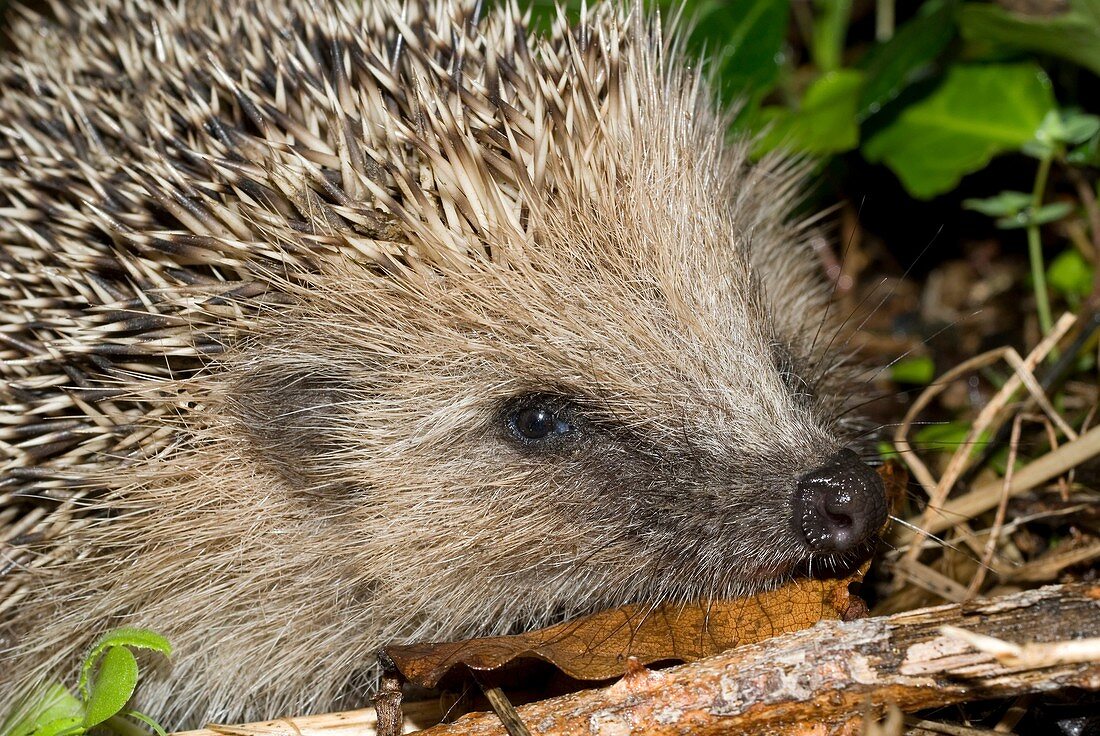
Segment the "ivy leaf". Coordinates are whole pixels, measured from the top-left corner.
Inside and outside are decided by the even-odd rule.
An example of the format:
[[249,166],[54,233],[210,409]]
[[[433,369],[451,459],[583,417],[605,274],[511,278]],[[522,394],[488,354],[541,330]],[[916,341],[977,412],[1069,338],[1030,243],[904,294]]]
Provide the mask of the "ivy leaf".
[[982,169],[996,154],[1017,150],[1033,138],[1045,115],[1055,107],[1050,82],[1040,67],[1031,63],[1016,64],[958,65],[951,68],[941,84],[925,98],[905,108],[895,120],[872,136],[863,146],[863,154],[870,162],[883,162],[895,172],[909,193],[918,198],[929,198],[953,189],[965,174]]
[[120,712],[132,696],[138,682],[138,664],[133,654],[126,646],[112,646],[103,653],[96,678],[90,689],[86,703],[83,724],[85,728],[90,728],[104,721]]
[[990,42],[1045,53],[1076,63],[1100,75],[1100,0],[1069,0],[1070,12],[1050,16],[1038,17],[1016,15],[995,4],[967,3],[960,8],[956,16],[963,37],[969,41]]
[[841,70],[823,75],[813,82],[806,90],[798,110],[777,106],[769,106],[761,110],[755,127],[764,131],[757,144],[756,155],[784,146],[795,151],[820,155],[849,150],[858,146],[859,134],[856,112],[864,77],[858,70]]
[[692,45],[700,50],[704,47],[708,50],[719,88],[726,99],[759,97],[771,90],[778,80],[782,64],[782,52],[789,21],[789,2],[785,0],[708,0],[698,5],[696,12],[698,17],[691,39]]
[[952,10],[955,4],[944,0],[934,0],[923,4],[915,17],[901,27],[888,42],[873,47],[860,62],[860,67],[866,72],[867,78],[860,98],[859,113],[862,119],[874,114],[892,100],[907,86],[928,74],[932,63],[954,38],[956,31]]

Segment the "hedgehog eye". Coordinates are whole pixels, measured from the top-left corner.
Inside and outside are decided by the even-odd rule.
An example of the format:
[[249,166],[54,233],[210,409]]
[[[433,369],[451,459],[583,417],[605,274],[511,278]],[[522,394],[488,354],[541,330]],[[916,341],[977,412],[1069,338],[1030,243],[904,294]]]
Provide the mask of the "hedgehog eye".
[[545,440],[550,438],[567,434],[574,430],[572,425],[546,404],[538,403],[521,408],[512,413],[508,421],[511,431],[522,441],[528,442]]

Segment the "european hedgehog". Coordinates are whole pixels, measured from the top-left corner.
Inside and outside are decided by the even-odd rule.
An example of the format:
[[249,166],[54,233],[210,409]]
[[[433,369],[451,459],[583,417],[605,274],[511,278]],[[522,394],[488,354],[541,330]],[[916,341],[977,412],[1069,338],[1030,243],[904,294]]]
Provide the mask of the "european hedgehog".
[[144,679],[136,704],[172,728],[352,706],[368,688],[374,652],[382,643],[510,632],[629,602],[675,601],[748,592],[864,559],[886,514],[881,483],[859,456],[862,427],[850,414],[859,390],[836,351],[828,290],[807,245],[810,226],[794,219],[802,166],[777,157],[750,164],[747,143],[726,140],[727,122],[666,24],[635,7],[599,3],[540,37],[513,3],[484,7],[480,0],[247,0],[100,0],[73,6],[57,0],[46,18],[21,9],[9,27],[15,46],[0,66],[0,296],[0,452],[2,704],[42,677],[65,678],[96,635],[122,625],[154,628],[177,647],[171,664]]

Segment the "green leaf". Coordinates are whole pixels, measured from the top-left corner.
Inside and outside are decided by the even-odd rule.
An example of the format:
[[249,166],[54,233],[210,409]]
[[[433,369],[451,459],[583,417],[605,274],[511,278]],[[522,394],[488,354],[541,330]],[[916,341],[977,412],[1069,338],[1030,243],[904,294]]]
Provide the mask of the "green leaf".
[[1016,150],[1032,139],[1044,117],[1055,105],[1049,80],[1037,64],[956,65],[950,69],[942,83],[925,98],[909,106],[864,144],[863,153],[870,162],[883,162],[895,172],[907,190],[916,198],[929,198],[953,189],[964,175],[982,169],[993,156],[1003,152]]
[[881,441],[877,443],[876,448],[878,453],[883,460],[901,458],[900,454],[893,445],[891,442]]
[[1014,215],[996,220],[995,225],[1001,229],[1017,229],[1026,228],[1032,225],[1041,225],[1060,220],[1073,210],[1073,206],[1065,202],[1057,202],[1042,206],[1036,210],[1026,209]]
[[125,646],[111,646],[102,655],[97,675],[88,695],[83,725],[87,728],[97,725],[121,711],[132,696],[137,684],[138,676],[138,665],[133,653]]
[[1083,298],[1091,294],[1095,269],[1077,249],[1069,249],[1058,256],[1051,262],[1047,270],[1046,277],[1048,283],[1051,287],[1067,297],[1076,298]]
[[965,439],[969,430],[969,426],[961,422],[944,422],[936,424],[932,424],[919,428],[913,435],[914,440],[922,447],[936,445],[940,449],[952,449]]
[[1070,11],[1059,15],[1038,17],[1017,15],[991,3],[967,3],[960,8],[956,16],[963,37],[969,41],[992,43],[1050,54],[1078,64],[1100,75],[1100,0],[1069,0]]
[[1036,158],[1043,159],[1057,154],[1062,144],[1063,127],[1059,111],[1053,110],[1047,113],[1036,132],[1034,138],[1023,146],[1023,152]]
[[1063,128],[1061,141],[1069,145],[1082,144],[1100,132],[1100,117],[1078,111],[1069,111],[1063,113],[1061,120]]
[[[693,50],[705,51],[716,74],[716,84],[726,99],[758,97],[771,90],[778,81],[782,65],[782,52],[789,21],[789,2],[785,0],[706,0],[692,9],[698,18],[691,36]],[[667,3],[670,8],[675,7],[674,3]]]
[[123,646],[133,649],[140,649],[156,651],[166,656],[170,656],[172,652],[172,646],[166,638],[155,632],[147,629],[133,628],[120,628],[112,631],[100,638],[97,642],[97,646]]
[[[953,452],[957,450],[959,446],[966,442],[971,426],[962,422],[947,422],[942,424],[929,425],[921,428],[913,434],[914,446],[921,449],[938,450]],[[973,443],[971,450],[972,454],[977,452],[989,442],[989,435],[987,431],[980,433]]]
[[[1008,463],[1009,447],[1002,447],[993,454],[989,461],[990,466],[1002,477],[1007,473]],[[1017,455],[1013,467],[1015,472],[1021,470],[1027,463]]]
[[74,734],[80,734],[85,732],[81,716],[72,716],[58,719],[44,724],[38,727],[34,732],[34,736],[68,736]]
[[1068,152],[1066,158],[1069,163],[1079,166],[1100,166],[1100,134],[1093,136],[1088,140],[1075,147],[1074,149]]
[[1078,355],[1074,371],[1078,373],[1083,373],[1090,372],[1096,369],[1097,364],[1096,351],[1092,350],[1083,350]]
[[120,628],[110,631],[102,636],[94,643],[84,661],[78,687],[86,699],[88,695],[87,687],[91,671],[100,655],[107,649],[120,646],[155,651],[170,657],[172,650],[171,644],[162,636],[150,630],[135,628]]
[[1065,217],[1074,210],[1074,206],[1068,202],[1054,202],[1040,207],[1031,213],[1029,224],[1041,225],[1056,221]]
[[992,217],[1014,216],[1031,205],[1032,194],[1015,191],[1003,191],[996,196],[982,199],[965,199],[962,204],[965,209],[973,210]]
[[867,78],[859,103],[859,112],[862,119],[876,113],[886,104],[895,98],[906,86],[928,74],[934,61],[955,36],[956,28],[953,18],[954,3],[946,0],[934,0],[923,4],[915,17],[900,28],[888,42],[875,46],[864,56],[859,65],[866,72]]
[[28,736],[32,734],[43,736],[47,733],[58,733],[59,731],[49,729],[62,729],[82,722],[84,710],[83,705],[67,688],[56,682],[44,686],[32,692],[29,696],[18,701],[0,725],[0,736]]
[[859,130],[855,113],[864,74],[855,70],[842,70],[824,75],[816,80],[807,88],[798,111],[778,106],[767,107],[761,110],[755,128],[764,130],[755,150],[758,155],[782,146],[796,151],[820,155],[849,150],[857,146],[859,141]]
[[1046,115],[1035,135],[1034,139],[1025,144],[1022,150],[1029,155],[1041,159],[1058,155],[1069,145],[1081,144],[1094,137],[1100,128],[1100,118],[1077,111],[1063,111],[1053,110]]
[[920,356],[898,361],[891,369],[891,375],[893,380],[898,383],[925,385],[931,382],[935,375],[935,367],[934,362],[930,357]]

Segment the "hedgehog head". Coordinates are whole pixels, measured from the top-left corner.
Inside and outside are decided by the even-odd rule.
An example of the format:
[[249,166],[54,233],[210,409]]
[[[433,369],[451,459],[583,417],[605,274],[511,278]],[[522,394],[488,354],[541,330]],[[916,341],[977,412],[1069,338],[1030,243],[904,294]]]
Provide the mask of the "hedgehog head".
[[[548,620],[566,610],[586,610],[617,603],[728,595],[766,588],[808,569],[836,570],[864,557],[884,515],[881,484],[852,453],[841,417],[844,380],[828,370],[826,301],[797,227],[766,222],[772,211],[755,198],[738,202],[733,193],[788,181],[780,163],[749,169],[741,151],[701,134],[690,148],[654,151],[631,136],[599,134],[580,176],[550,170],[555,186],[530,194],[528,225],[480,230],[477,253],[431,263],[407,257],[383,263],[330,262],[321,289],[314,284],[290,313],[282,312],[240,350],[227,394],[252,461],[279,476],[281,488],[331,521],[333,534],[349,540],[341,565],[414,609],[431,611],[467,633]],[[688,137],[655,119],[645,121],[647,135]],[[448,243],[422,233],[413,246],[444,253]],[[417,578],[390,575],[412,563]],[[366,533],[371,543],[356,547],[355,535]]]
[[381,643],[502,632],[605,606],[721,596],[773,586],[801,572],[839,569],[865,556],[884,513],[881,483],[858,458],[858,435],[846,415],[853,396],[804,227],[790,221],[802,179],[798,167],[774,158],[750,163],[747,144],[727,141],[725,121],[662,23],[626,6],[599,4],[539,40],[510,2],[482,15],[480,2],[429,0],[334,3],[111,0],[91,8],[54,3],[57,21],[19,30],[22,59],[4,62],[0,120],[3,207],[11,223],[0,257],[0,291],[8,302],[0,392],[8,498],[52,501],[29,545],[12,546],[14,613],[0,622],[0,644],[19,656],[14,682],[51,676],[102,630],[119,624],[152,626],[172,638],[178,653],[169,674],[143,683],[141,706],[179,725],[340,706]]

